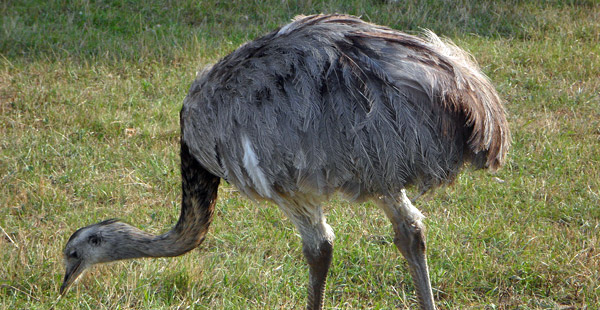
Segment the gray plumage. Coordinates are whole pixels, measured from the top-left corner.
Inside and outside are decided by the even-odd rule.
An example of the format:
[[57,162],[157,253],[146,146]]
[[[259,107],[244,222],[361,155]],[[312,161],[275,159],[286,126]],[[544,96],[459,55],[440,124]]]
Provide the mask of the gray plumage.
[[308,309],[322,309],[326,277],[332,256],[334,235],[322,212],[321,202],[334,192],[341,192],[352,200],[372,199],[392,222],[395,244],[409,263],[421,309],[435,309],[428,273],[423,217],[406,196],[404,189],[409,186],[417,186],[424,190],[453,180],[464,163],[471,162],[477,167],[497,169],[504,163],[510,140],[509,129],[501,102],[494,88],[475,63],[464,51],[428,32],[421,38],[364,22],[355,17],[343,15],[298,16],[292,23],[244,45],[214,65],[200,72],[192,85],[181,110],[182,211],[177,225],[167,233],[155,237],[120,221],[107,221],[80,229],[69,240],[64,251],[67,269],[61,291],[65,291],[85,269],[93,264],[122,259],[181,255],[201,244],[211,223],[220,178],[225,179],[251,198],[275,202],[297,227],[303,239],[303,252],[309,266]]
[[[212,67],[199,73],[182,107],[186,123],[194,125],[184,128],[183,136],[196,158],[212,173],[225,179],[250,196],[266,197],[297,192],[327,195],[339,189],[353,198],[396,193],[410,184],[428,187],[452,180],[465,160],[474,160],[478,166],[485,165],[495,168],[502,164],[508,145],[508,129],[499,98],[489,82],[465,53],[453,45],[444,43],[429,31],[426,40],[363,22],[352,17],[323,15],[300,18],[283,28],[244,45]],[[246,137],[256,155],[258,167],[264,176],[265,182],[259,182],[244,167],[244,141]]]

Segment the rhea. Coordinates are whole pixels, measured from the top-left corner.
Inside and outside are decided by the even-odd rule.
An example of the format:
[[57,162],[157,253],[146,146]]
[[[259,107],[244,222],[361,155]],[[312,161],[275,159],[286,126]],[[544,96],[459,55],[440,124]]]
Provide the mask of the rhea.
[[452,181],[467,162],[475,167],[496,169],[504,163],[510,140],[509,130],[503,106],[494,87],[469,55],[447,40],[442,40],[430,31],[419,37],[362,21],[355,17],[344,15],[297,16],[292,22],[244,45],[198,74],[191,86],[180,113],[182,198],[180,218],[171,230],[157,237],[117,220],[109,220],[79,229],[69,238],[64,252],[66,268],[61,294],[90,266],[111,261],[145,257],[169,257],[181,255],[199,246],[205,238],[213,216],[220,179],[226,180],[252,199],[271,201],[294,223],[302,238],[303,253],[308,264],[309,276],[307,309],[322,309],[327,275],[332,257],[334,234],[325,217],[322,206],[332,194],[340,193],[353,202],[374,201],[392,223],[395,245],[407,260],[421,309],[435,309],[427,265],[425,229],[422,214],[407,197],[405,190],[409,186],[423,191]]

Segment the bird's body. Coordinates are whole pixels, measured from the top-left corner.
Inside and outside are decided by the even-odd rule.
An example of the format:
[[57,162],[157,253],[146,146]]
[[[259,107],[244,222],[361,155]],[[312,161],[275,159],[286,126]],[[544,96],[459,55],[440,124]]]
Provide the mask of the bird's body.
[[[469,63],[452,61],[461,51],[436,39],[427,41],[343,16],[317,16],[302,19],[243,46],[197,77],[184,103],[182,112],[185,123],[183,138],[197,159],[212,173],[225,179],[250,196],[269,198],[290,193],[303,193],[311,196],[326,195],[338,190],[357,198],[395,194],[408,185],[432,186],[451,180],[467,158],[482,158],[494,167],[503,160],[505,144],[497,145],[489,152],[491,141],[504,134],[501,120],[493,117],[499,107],[471,104],[462,101],[477,101],[477,96],[496,96],[490,84],[481,87],[469,79],[473,73]],[[470,116],[479,127],[490,127],[489,132],[464,125]],[[443,54],[439,47],[447,48],[452,55]]]
[[[132,256],[172,256],[185,253],[202,242],[212,216],[219,178],[223,178],[252,198],[275,202],[298,228],[303,239],[303,250],[310,268],[309,309],[320,309],[327,270],[330,262],[334,235],[321,210],[321,203],[335,192],[341,192],[352,200],[375,200],[392,222],[395,234],[395,243],[408,261],[423,309],[434,309],[425,256],[425,242],[421,215],[404,194],[406,186],[416,185],[424,189],[451,181],[466,161],[481,167],[498,168],[504,161],[510,140],[507,123],[500,100],[488,80],[464,52],[453,45],[444,43],[430,32],[425,40],[343,15],[316,15],[296,18],[293,22],[241,47],[214,65],[199,73],[186,98],[181,112],[183,200],[180,221],[170,232],[160,236],[151,236],[120,222],[106,224],[94,228],[110,238],[114,233],[141,238],[146,246],[173,244],[171,249],[163,248],[155,253],[139,253]],[[68,258],[74,247],[69,240],[65,254]],[[124,254],[111,260],[133,257]],[[116,230],[110,225],[126,225]]]

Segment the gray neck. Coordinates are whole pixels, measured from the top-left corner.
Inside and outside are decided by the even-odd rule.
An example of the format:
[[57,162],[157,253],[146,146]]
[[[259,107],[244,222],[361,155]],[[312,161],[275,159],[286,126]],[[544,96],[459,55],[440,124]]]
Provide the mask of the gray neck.
[[165,234],[158,235],[154,235],[147,233],[125,223],[121,223],[123,227],[117,232],[112,232],[113,238],[117,240],[118,246],[112,247],[112,253],[109,253],[110,261],[148,257],[172,257],[182,255],[195,248],[204,240],[207,229],[195,229],[187,233],[183,233],[178,230],[176,226]]
[[166,233],[156,236],[142,231],[125,223],[105,234],[112,235],[116,240],[113,244],[117,245],[109,255],[115,260],[145,257],[171,257],[181,255],[197,247],[203,242],[212,219],[217,196],[217,192],[220,178],[213,175],[204,169],[190,153],[186,144],[182,140],[181,145],[182,202],[182,206],[180,216],[176,226]]

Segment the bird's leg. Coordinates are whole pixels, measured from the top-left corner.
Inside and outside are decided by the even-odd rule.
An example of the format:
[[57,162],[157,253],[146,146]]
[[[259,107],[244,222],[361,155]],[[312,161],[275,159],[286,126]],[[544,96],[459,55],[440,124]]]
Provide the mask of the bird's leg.
[[423,216],[411,203],[403,190],[399,199],[389,198],[383,198],[379,201],[382,208],[392,223],[395,236],[393,242],[408,262],[410,272],[414,282],[420,307],[423,310],[435,310],[435,308],[428,270],[426,254],[426,248],[425,227],[421,221]]
[[420,220],[412,222],[408,221],[403,221],[394,224],[395,237],[394,242],[396,246],[407,260],[409,265],[409,269],[415,284],[418,300],[422,310],[431,310],[435,309],[429,275],[426,254],[425,227]]
[[326,222],[320,206],[316,205],[305,204],[305,201],[286,201],[278,203],[282,210],[295,225],[301,234],[303,245],[303,252],[309,267],[309,277],[307,310],[318,310],[322,309],[326,279],[332,258],[334,233],[331,228]]
[[309,276],[308,297],[307,310],[318,310],[322,309],[326,280],[332,257],[333,247],[332,242],[325,240],[315,249],[314,244],[308,244],[303,241],[303,252],[309,266]]

